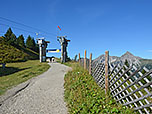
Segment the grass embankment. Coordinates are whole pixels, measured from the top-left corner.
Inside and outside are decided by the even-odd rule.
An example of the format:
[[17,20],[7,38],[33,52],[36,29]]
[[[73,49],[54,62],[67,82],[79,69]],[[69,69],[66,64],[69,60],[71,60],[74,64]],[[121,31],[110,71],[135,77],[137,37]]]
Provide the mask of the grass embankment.
[[31,49],[20,47],[17,48],[13,46],[9,45],[5,43],[0,43],[0,63],[7,63],[23,61],[30,60],[28,59],[33,60],[38,59],[38,55],[40,55],[36,52],[31,50]]
[[8,63],[7,62],[6,67],[7,68],[3,69],[0,64],[0,95],[1,95],[5,92],[6,92],[7,89],[9,89],[14,86],[18,85],[18,84],[23,82],[31,78],[41,74],[49,69],[50,66],[46,63],[40,63],[39,60],[30,60],[25,62],[12,63]]
[[[92,76],[87,73],[89,72],[85,70],[77,64],[75,63],[73,63],[69,66],[72,66],[73,70],[73,71],[68,72],[65,76],[65,85],[64,83],[65,91],[65,100],[69,109],[69,112],[72,114],[79,114],[77,113],[84,114],[123,114],[129,114],[133,113],[133,111],[129,109],[125,109],[127,108],[117,104],[116,103],[114,99],[113,99],[109,96],[106,97],[104,91],[97,85]],[[68,63],[68,67],[69,65],[71,63]]]
[[27,54],[20,50],[10,45],[5,44],[1,44],[0,42],[0,63],[6,63],[10,62],[21,61],[25,60],[28,56]]

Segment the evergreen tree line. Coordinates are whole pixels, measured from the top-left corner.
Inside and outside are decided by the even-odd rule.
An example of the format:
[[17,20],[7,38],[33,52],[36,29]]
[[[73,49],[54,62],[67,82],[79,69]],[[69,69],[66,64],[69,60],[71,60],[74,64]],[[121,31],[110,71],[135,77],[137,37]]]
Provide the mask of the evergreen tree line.
[[24,48],[28,48],[34,51],[39,52],[39,48],[38,44],[36,44],[35,40],[33,39],[35,38],[33,38],[29,35],[25,43],[24,38],[24,36],[22,35],[18,36],[20,37],[16,37],[16,35],[12,32],[11,28],[9,28],[0,41],[1,42],[8,43],[6,44],[11,45],[17,48],[21,48],[20,47]]

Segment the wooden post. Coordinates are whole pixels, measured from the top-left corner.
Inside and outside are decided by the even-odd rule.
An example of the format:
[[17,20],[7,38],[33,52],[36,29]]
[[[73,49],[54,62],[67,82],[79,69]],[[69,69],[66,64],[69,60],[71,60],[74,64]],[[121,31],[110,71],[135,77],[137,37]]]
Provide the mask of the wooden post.
[[86,51],[85,49],[84,61],[84,69],[86,69]]
[[81,63],[80,56],[80,52],[79,54],[79,65],[81,65],[81,64],[80,61]]
[[109,51],[105,51],[105,94],[107,95],[109,88],[108,75],[108,69],[109,55]]
[[92,53],[90,54],[89,67],[89,73],[91,76],[91,70],[92,58]]

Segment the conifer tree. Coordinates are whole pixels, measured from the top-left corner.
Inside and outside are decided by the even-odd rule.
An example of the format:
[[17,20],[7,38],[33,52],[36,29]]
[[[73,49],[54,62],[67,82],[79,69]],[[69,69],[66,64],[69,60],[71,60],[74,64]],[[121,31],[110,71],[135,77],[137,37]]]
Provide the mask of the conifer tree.
[[25,47],[24,36],[22,35],[20,35],[17,40],[17,44],[22,47]]
[[11,28],[9,28],[4,36],[5,36],[4,41],[9,44],[14,46],[17,45],[17,39],[15,35],[12,31]]
[[128,68],[129,66],[129,64],[126,58],[124,63]]
[[37,44],[36,43],[35,50],[38,54],[39,52],[39,45]]
[[30,36],[29,35],[26,41],[26,47],[32,49],[34,52],[36,48],[36,44],[34,38],[30,38],[32,37]]
[[12,28],[9,28],[4,36],[5,36],[5,40],[6,42],[10,40],[11,38],[12,33],[13,33],[11,29]]
[[29,35],[26,41],[26,47],[32,49],[33,47],[32,39],[30,35]]

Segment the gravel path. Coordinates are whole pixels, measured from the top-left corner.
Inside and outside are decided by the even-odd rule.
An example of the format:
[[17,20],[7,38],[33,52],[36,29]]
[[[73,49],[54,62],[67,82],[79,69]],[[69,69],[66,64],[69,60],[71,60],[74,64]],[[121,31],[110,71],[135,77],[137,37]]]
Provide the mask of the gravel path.
[[[16,87],[12,89],[8,92],[11,96],[8,96],[6,95],[2,98],[6,98],[5,96],[8,98],[5,101],[1,102],[0,110],[0,114],[67,114],[67,110],[66,105],[64,101],[64,86],[63,88],[64,82],[64,77],[65,73],[69,70],[71,70],[72,69],[64,65],[57,63],[50,63],[51,67],[48,71],[37,77],[30,80],[31,81],[26,82],[20,86]],[[23,86],[24,84],[24,88]]]

